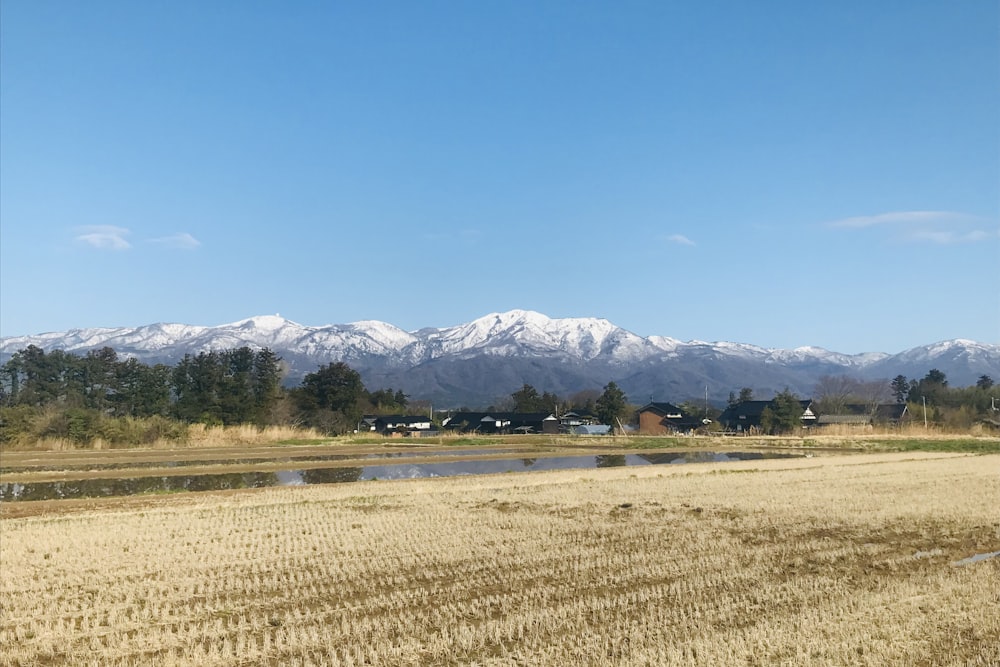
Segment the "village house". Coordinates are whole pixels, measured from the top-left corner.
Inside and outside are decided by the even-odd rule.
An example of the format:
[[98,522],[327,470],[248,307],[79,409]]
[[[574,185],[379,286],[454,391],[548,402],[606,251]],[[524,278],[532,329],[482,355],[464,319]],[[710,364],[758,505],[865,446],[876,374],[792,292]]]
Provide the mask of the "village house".
[[371,430],[384,435],[396,435],[416,437],[436,435],[440,432],[437,427],[428,416],[384,415],[377,415],[371,419]]
[[651,402],[638,410],[638,433],[645,435],[659,435],[690,432],[704,425],[702,419],[687,413],[677,406],[666,402]]
[[834,412],[826,413],[820,413],[817,418],[817,426],[826,427],[835,425],[859,428],[865,428],[873,426],[898,426],[908,418],[907,407],[905,403],[888,403],[875,405],[865,404],[848,404]]
[[[761,419],[765,409],[769,408],[774,409],[774,400],[751,400],[738,403],[730,406],[719,416],[718,421],[726,431],[741,433],[758,432],[761,427]],[[817,417],[812,408],[812,403],[811,399],[799,400],[802,410],[800,418],[802,427],[808,428],[816,424]]]
[[569,433],[576,432],[577,427],[595,425],[598,421],[596,417],[588,411],[582,409],[578,410],[571,410],[561,414],[559,418],[560,431]]
[[534,433],[557,434],[559,430],[559,421],[552,413],[476,412],[458,412],[444,420],[443,425],[446,430],[464,433],[497,434],[529,434]]

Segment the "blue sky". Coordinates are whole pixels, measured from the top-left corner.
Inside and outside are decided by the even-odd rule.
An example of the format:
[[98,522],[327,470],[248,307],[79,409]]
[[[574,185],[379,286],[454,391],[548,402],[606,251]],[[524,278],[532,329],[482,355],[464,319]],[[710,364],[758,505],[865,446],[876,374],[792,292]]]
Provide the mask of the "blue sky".
[[952,337],[1000,343],[1000,8],[990,1],[698,2],[60,2],[6,0],[0,7],[0,330],[5,336],[88,327],[174,322],[213,325],[274,312],[308,326],[378,319],[409,329],[455,325],[498,310],[531,309],[553,317],[603,317],[637,334],[787,347],[814,345],[841,352],[898,351]]

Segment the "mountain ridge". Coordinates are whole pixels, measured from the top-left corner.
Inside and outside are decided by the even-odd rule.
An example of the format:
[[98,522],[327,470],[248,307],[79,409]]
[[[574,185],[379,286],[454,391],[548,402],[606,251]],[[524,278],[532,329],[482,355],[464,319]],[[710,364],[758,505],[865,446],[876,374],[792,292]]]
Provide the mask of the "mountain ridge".
[[238,347],[268,347],[285,359],[292,382],[326,362],[343,361],[357,369],[369,388],[390,386],[435,402],[463,404],[492,402],[529,383],[539,389],[563,394],[602,387],[609,381],[615,381],[628,393],[667,401],[703,397],[707,386],[714,400],[722,400],[730,392],[749,385],[759,396],[787,388],[806,396],[821,376],[847,374],[863,379],[891,378],[899,374],[918,379],[933,367],[943,371],[955,387],[973,384],[980,375],[1000,376],[1000,345],[961,339],[938,341],[893,354],[882,352],[847,354],[812,346],[784,349],[732,342],[683,341],[665,336],[641,337],[603,318],[551,318],[531,310],[513,310],[488,314],[457,326],[408,331],[378,320],[316,326],[304,325],[276,315],[256,316],[217,326],[159,323],[130,327],[85,328],[0,339],[0,362],[29,345],[78,353],[106,347],[148,363],[172,363],[188,354]]

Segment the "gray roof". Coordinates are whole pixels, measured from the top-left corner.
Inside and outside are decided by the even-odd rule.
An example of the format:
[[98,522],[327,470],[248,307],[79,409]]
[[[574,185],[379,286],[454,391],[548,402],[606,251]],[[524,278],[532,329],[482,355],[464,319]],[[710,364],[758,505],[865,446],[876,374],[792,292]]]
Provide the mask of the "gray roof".
[[606,435],[610,433],[611,429],[609,425],[596,424],[592,425],[583,425],[575,426],[572,430],[572,434],[585,435]]

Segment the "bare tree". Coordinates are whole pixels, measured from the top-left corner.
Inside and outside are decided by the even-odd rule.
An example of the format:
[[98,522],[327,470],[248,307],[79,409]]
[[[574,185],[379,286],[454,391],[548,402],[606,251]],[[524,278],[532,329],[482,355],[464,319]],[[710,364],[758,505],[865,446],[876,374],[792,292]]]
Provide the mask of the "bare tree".
[[868,414],[874,415],[877,409],[880,404],[890,402],[892,395],[891,381],[887,379],[881,379],[870,381],[858,383],[857,391],[858,397],[867,407]]
[[817,406],[821,412],[834,414],[843,413],[857,389],[858,381],[845,375],[836,376],[826,375],[818,379],[814,390]]
[[845,412],[848,405],[865,405],[865,413],[873,416],[879,405],[889,401],[892,395],[892,389],[889,379],[865,381],[847,376],[832,376],[828,375],[820,378],[815,387],[815,394],[818,409],[822,412],[835,414]]

